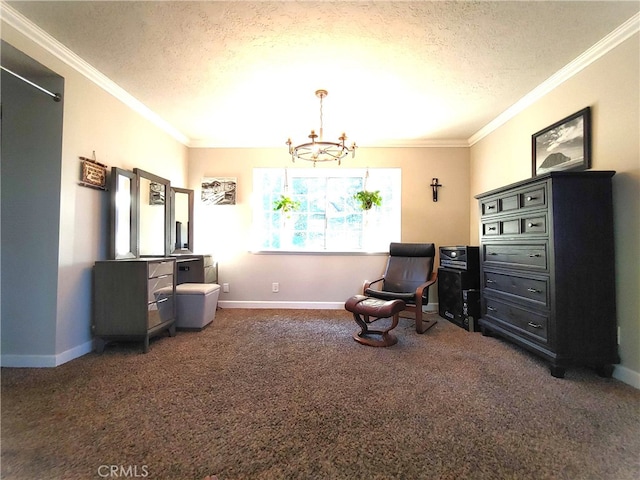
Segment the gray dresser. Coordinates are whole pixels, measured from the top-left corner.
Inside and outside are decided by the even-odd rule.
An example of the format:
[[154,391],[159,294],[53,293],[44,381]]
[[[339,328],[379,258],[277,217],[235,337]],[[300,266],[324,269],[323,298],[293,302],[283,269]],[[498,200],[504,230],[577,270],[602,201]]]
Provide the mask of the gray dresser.
[[171,337],[175,332],[176,306],[175,298],[176,268],[175,258],[136,258],[134,259],[97,261],[94,268],[94,322],[92,326],[95,350],[102,353],[107,342],[117,340],[143,342],[143,352],[147,352],[149,348],[149,338],[167,330]]
[[481,311],[480,326],[484,335],[496,334],[548,360],[552,376],[563,378],[568,365],[576,364],[594,367],[601,376],[612,376],[613,364],[618,363],[616,326],[612,186],[613,171],[586,171],[582,172],[554,172],[516,183],[478,195],[480,213]]
[[207,283],[214,284],[218,283],[218,265],[211,255],[202,255],[189,254],[185,255],[179,255],[175,256],[177,264],[177,284],[188,283]]

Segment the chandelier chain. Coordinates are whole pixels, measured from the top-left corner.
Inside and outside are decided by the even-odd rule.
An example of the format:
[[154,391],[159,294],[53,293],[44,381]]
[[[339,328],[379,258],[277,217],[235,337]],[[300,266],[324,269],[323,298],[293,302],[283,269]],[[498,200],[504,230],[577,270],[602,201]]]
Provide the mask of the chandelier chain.
[[323,137],[323,102],[324,94],[320,94],[320,137],[319,135],[320,141],[322,141]]

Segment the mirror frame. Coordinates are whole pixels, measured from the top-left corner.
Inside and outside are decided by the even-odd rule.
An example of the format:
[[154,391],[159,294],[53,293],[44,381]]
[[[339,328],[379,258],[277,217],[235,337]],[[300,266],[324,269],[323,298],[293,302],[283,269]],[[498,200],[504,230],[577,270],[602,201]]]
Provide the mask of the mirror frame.
[[[171,207],[170,230],[170,249],[172,255],[193,254],[193,244],[194,224],[193,220],[194,214],[194,190],[176,187],[171,187]],[[175,197],[176,193],[188,194],[188,209],[187,242],[187,248],[176,248],[176,232],[175,228],[176,214],[175,208],[176,204]]]
[[[116,167],[112,167],[111,171],[110,186],[110,254],[109,258],[114,259],[138,258],[138,233],[137,229],[138,193],[137,189],[138,183],[136,173]],[[119,177],[128,177],[130,181],[129,234],[129,251],[124,254],[118,255],[116,249],[116,240],[118,236],[117,210],[117,199],[119,191]]]
[[[171,250],[170,245],[171,237],[170,232],[171,218],[171,202],[170,198],[171,194],[171,186],[169,180],[138,168],[133,168],[136,175],[136,184],[138,195],[138,200],[136,206],[136,215],[137,231],[138,235],[136,235],[137,251],[140,257],[155,257],[162,256],[166,257],[170,256]],[[140,178],[144,178],[152,182],[158,183],[165,186],[164,221],[164,254],[140,255],[140,237],[139,233],[140,225],[140,207],[142,199],[140,199]]]

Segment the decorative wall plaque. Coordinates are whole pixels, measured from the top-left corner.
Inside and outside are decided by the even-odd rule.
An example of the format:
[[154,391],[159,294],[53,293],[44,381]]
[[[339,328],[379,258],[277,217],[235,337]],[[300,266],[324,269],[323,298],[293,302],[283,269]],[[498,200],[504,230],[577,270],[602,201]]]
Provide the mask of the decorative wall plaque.
[[[85,157],[79,157],[81,161],[81,178],[80,185],[106,190],[107,172],[107,166],[98,162],[94,159],[90,159]],[[95,158],[95,151],[94,156]]]

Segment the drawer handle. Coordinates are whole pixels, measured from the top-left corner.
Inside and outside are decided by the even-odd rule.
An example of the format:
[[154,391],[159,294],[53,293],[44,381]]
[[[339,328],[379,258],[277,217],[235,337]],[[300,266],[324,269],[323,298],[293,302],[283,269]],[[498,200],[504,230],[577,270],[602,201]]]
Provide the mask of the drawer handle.
[[488,311],[497,312],[497,309],[493,308],[495,307],[487,306],[487,309]]
[[534,288],[527,288],[527,291],[533,293],[540,293],[540,290],[538,290]]
[[488,227],[488,231],[495,231],[496,229],[496,227]]
[[538,253],[534,253],[536,254],[529,254],[530,259],[531,258],[535,258],[540,257],[542,256]]
[[496,208],[495,205],[488,205],[487,208],[487,210],[491,210]]
[[527,196],[526,199],[526,201],[530,201],[529,202],[534,200],[538,198],[537,197],[531,196]]
[[491,284],[495,283],[495,281],[488,279],[486,281],[487,284]]
[[165,275],[161,275],[156,277],[153,278],[156,278],[161,279],[169,277],[171,275],[166,274]]
[[532,322],[528,322],[528,326],[538,329],[542,328],[542,325],[540,324],[536,324]]
[[493,252],[489,252],[488,255],[493,256],[499,255],[497,253]]
[[165,298],[160,299],[155,302],[158,304],[165,302],[169,300],[169,297],[165,297]]
[[540,225],[537,223],[533,223],[531,222],[526,225],[530,228],[533,227],[536,227]]

